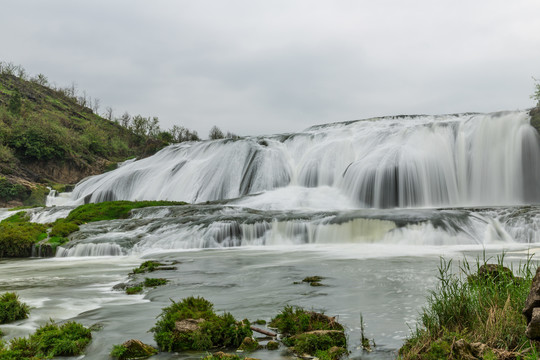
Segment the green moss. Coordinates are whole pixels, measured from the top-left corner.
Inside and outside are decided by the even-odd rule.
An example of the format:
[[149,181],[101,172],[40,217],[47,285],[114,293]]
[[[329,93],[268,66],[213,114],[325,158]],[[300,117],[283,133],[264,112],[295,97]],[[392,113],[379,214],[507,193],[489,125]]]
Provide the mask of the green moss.
[[[154,333],[154,338],[160,348],[165,351],[206,350],[218,347],[238,348],[244,339],[253,335],[248,321],[239,322],[230,314],[216,315],[213,310],[213,304],[203,298],[188,297],[179,302],[174,302],[168,307],[164,308],[160,315],[155,327],[150,330]],[[195,329],[183,331],[177,329],[176,323],[188,319],[199,319]]]
[[74,222],[80,224],[84,223],[104,220],[123,219],[127,218],[132,209],[156,206],[164,206],[185,205],[185,202],[161,201],[141,201],[137,202],[125,201],[114,201],[110,202],[107,202],[87,204],[80,206],[71,212],[66,219],[66,222]]
[[72,222],[61,221],[64,219],[61,219],[56,221],[51,230],[50,235],[52,237],[66,237],[72,233],[77,231],[79,230],[79,226]]
[[17,320],[26,319],[29,313],[29,307],[24,303],[20,301],[17,294],[8,292],[0,295],[0,324],[10,323]]
[[269,350],[277,350],[279,347],[279,343],[276,341],[269,341],[266,345],[266,349]]
[[0,258],[5,257],[27,257],[31,255],[32,249],[35,243],[43,239],[43,235],[46,231],[46,226],[41,224],[31,223],[28,220],[28,215],[24,212],[19,212],[1,222],[0,223]]
[[27,338],[15,338],[10,341],[9,346],[5,346],[0,352],[0,359],[4,360],[7,359],[28,360],[50,358],[61,356],[74,356],[81,355],[84,349],[91,340],[91,331],[78,323],[74,322],[68,322],[59,326],[51,323],[43,326],[36,330],[36,332]]
[[168,280],[163,278],[145,278],[144,285],[146,287],[154,287],[161,286],[167,284]]

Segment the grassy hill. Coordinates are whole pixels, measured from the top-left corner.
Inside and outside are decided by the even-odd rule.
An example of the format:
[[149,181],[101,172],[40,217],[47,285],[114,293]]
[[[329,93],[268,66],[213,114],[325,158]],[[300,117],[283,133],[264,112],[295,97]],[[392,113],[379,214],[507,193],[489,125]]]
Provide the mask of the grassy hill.
[[61,184],[73,184],[87,176],[103,172],[118,162],[134,156],[140,157],[152,154],[168,143],[158,137],[138,134],[114,121],[104,119],[87,106],[81,105],[81,100],[64,89],[53,89],[38,78],[27,80],[14,74],[0,73],[0,206],[31,205],[43,203],[46,186],[57,186]]

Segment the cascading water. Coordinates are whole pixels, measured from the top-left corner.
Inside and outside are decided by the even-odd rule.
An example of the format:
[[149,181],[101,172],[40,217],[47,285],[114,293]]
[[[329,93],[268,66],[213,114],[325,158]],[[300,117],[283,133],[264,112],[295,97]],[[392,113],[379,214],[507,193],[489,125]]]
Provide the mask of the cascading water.
[[71,197],[74,202],[99,202],[109,200],[139,200],[146,199],[180,200],[192,203],[234,198],[284,187],[330,187],[354,202],[356,207],[370,208],[514,205],[540,202],[540,194],[540,144],[536,130],[530,126],[527,112],[506,112],[486,115],[474,114],[438,116],[392,117],[313,127],[300,134],[271,136],[264,138],[252,137],[236,140],[228,139],[170,146],[152,157],[127,164],[114,171],[88,179],[77,185]]
[[[75,187],[70,200],[71,205],[112,200],[181,200],[194,203],[218,200],[219,204],[142,210],[134,211],[131,221],[82,226],[67,249],[59,248],[58,256],[115,255],[184,249],[263,245],[287,245],[333,243],[361,243],[433,245],[511,243],[539,242],[540,219],[535,208],[530,209],[529,224],[524,224],[521,216],[504,216],[510,207],[540,203],[540,136],[530,124],[527,112],[502,112],[491,114],[474,114],[431,116],[401,116],[316,126],[297,134],[218,140],[169,146],[150,158],[125,163],[116,170],[84,180]],[[476,210],[442,211],[434,208],[460,208],[473,206],[506,208]],[[423,208],[414,211],[401,209]]]

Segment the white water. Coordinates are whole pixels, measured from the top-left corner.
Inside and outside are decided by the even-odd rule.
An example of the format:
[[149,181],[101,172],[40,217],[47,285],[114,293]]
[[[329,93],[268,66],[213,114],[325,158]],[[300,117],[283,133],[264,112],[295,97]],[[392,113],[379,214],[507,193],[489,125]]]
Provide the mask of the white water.
[[332,198],[316,203],[315,208],[355,207],[368,208],[513,205],[539,203],[540,196],[540,143],[538,135],[530,125],[527,112],[506,112],[490,114],[475,114],[436,116],[392,117],[313,127],[300,134],[253,137],[236,140],[222,140],[183,144],[167,147],[152,157],[128,163],[114,171],[87,179],[76,186],[71,197],[72,203],[97,202],[108,200],[140,200],[159,199],[187,201],[191,203],[236,198],[249,194],[265,192],[280,188],[288,188],[290,196],[286,203],[305,196],[307,188],[316,188],[320,194],[329,193],[324,187],[333,188]]

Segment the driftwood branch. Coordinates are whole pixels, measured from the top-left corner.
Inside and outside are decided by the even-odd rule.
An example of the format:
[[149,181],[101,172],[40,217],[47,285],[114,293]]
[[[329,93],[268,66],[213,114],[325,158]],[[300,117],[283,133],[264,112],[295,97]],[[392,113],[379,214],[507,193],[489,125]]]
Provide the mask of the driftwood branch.
[[276,337],[277,335],[277,334],[270,331],[261,329],[253,326],[250,326],[251,330],[271,337]]

